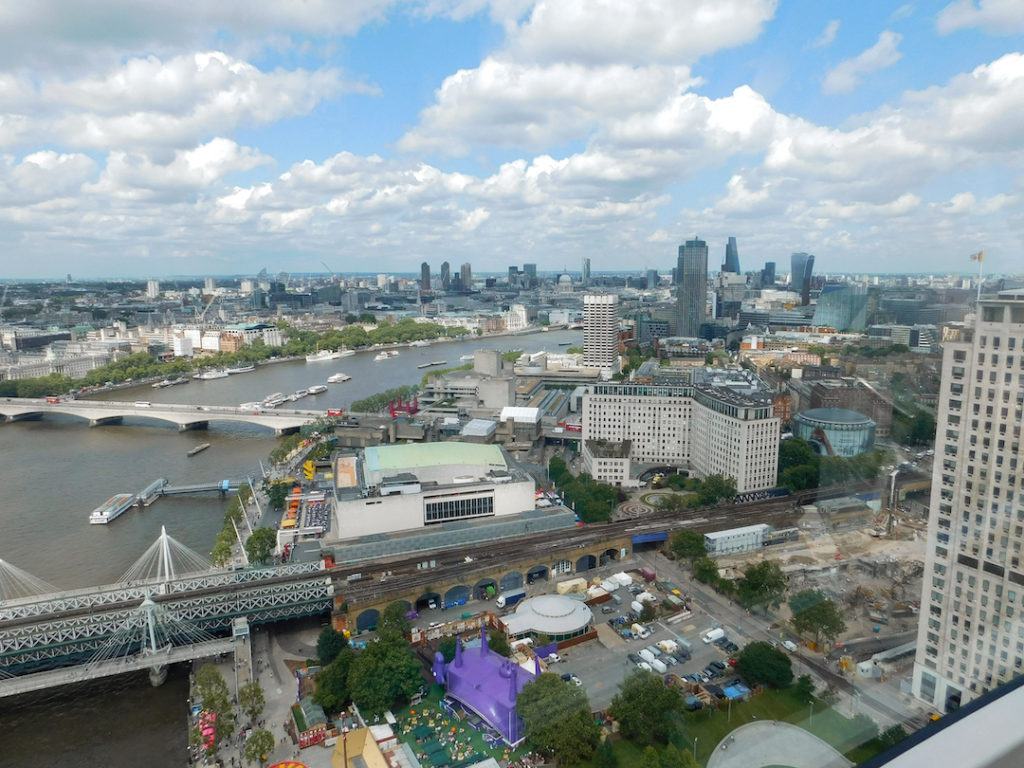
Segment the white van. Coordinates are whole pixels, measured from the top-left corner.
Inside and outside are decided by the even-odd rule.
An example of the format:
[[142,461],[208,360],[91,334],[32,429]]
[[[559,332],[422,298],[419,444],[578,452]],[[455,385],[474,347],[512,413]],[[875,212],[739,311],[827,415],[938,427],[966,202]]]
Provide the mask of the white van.
[[796,644],[789,640],[785,640],[781,643],[785,649],[790,652],[796,652],[797,648]]
[[703,635],[702,639],[705,644],[709,644],[721,638],[725,637],[725,631],[721,628],[716,628],[710,630]]

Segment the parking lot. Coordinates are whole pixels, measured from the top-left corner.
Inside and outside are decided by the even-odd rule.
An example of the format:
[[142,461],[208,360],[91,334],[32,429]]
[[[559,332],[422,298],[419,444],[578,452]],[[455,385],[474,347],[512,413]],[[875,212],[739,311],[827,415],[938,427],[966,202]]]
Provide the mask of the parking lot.
[[[626,589],[619,589],[624,609],[610,615],[595,611],[595,620],[599,625],[599,639],[560,652],[562,661],[551,666],[551,670],[563,674],[574,674],[580,679],[594,709],[604,709],[609,705],[623,679],[638,669],[637,665],[628,658],[629,654],[639,654],[640,650],[664,640],[688,640],[691,647],[691,658],[668,668],[668,672],[682,677],[687,674],[698,673],[713,661],[727,662],[729,655],[714,644],[705,644],[700,636],[712,626],[699,625],[695,617],[673,623],[666,619],[658,619],[646,625],[652,634],[646,639],[626,640],[608,626],[608,620],[628,613],[628,606],[632,597]],[[716,682],[730,679],[734,676],[727,673]]]

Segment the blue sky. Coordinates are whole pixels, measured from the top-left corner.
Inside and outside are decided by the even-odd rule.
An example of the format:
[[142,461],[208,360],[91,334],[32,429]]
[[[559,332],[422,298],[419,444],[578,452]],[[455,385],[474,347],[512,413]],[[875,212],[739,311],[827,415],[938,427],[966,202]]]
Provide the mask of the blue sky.
[[1024,148],[1024,3],[1007,0],[860,4],[774,0],[287,0],[271,4],[226,0],[199,12],[168,0],[145,4],[98,0],[79,13],[54,0],[9,7],[0,45],[0,276],[242,274],[260,270],[313,271],[326,261],[339,271],[413,271],[421,261],[471,261],[479,272],[530,261],[552,270],[590,256],[595,269],[670,268],[678,242],[697,233],[710,242],[714,264],[729,234],[738,237],[743,268],[787,262],[791,250],[813,251],[820,271],[970,270],[966,255],[984,247],[995,272],[1024,272],[1021,159]]

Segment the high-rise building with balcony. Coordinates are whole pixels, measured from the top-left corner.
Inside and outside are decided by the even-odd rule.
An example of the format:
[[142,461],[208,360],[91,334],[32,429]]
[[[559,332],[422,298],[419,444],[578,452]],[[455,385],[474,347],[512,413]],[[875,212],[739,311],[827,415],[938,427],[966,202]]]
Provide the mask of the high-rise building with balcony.
[[968,316],[966,323],[944,327],[942,368],[925,565],[912,693],[945,713],[1024,672],[1024,503],[1022,421],[1024,402],[1024,290],[1017,289],[981,299],[975,316]]
[[583,366],[598,368],[604,371],[612,371],[617,368],[618,346],[618,299],[617,295],[587,294],[584,298],[583,320],[584,328],[584,349]]
[[154,299],[159,297],[161,292],[160,281],[152,279],[147,281],[146,297],[150,299]]
[[686,337],[698,337],[705,318],[707,291],[707,270],[708,248],[706,242],[695,238],[679,246],[676,274],[677,290],[676,305],[676,335]]

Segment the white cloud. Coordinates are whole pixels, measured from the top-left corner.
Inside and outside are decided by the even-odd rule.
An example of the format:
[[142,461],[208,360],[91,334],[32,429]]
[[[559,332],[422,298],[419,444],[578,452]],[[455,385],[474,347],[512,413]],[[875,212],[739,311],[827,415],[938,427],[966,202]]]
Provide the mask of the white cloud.
[[819,48],[829,47],[835,40],[841,24],[840,20],[834,19],[829,21],[821,33],[812,43],[812,47]]
[[25,206],[73,195],[80,191],[82,185],[96,174],[96,165],[92,159],[83,154],[62,154],[51,151],[40,151],[29,154],[17,162],[13,156],[0,156],[0,205]]
[[903,58],[897,47],[902,39],[900,34],[887,30],[882,32],[874,45],[852,58],[844,60],[826,74],[822,88],[823,92],[830,94],[846,93],[857,88],[864,76],[890,67]]
[[459,155],[480,144],[536,150],[552,143],[586,138],[597,127],[615,119],[655,110],[695,84],[687,65],[708,54],[752,41],[775,12],[776,0],[697,0],[683,4],[668,0],[539,0],[522,23],[508,22],[508,38],[504,47],[471,69],[464,69],[446,78],[435,94],[435,103],[421,113],[419,124],[405,135],[399,145],[406,150],[435,150]]
[[979,28],[994,35],[1012,35],[1024,32],[1024,4],[1018,0],[956,0],[942,9],[938,15],[936,22],[937,29],[942,35],[966,28]]
[[[256,125],[310,112],[318,103],[345,90],[363,87],[345,84],[337,70],[276,70],[268,73],[220,51],[179,55],[165,60],[155,57],[131,59],[101,75],[71,79],[49,78],[34,86],[17,79],[5,87],[0,81],[0,111],[6,106],[7,114],[0,116],[0,140],[14,145],[44,134],[74,147],[101,149],[126,149],[140,147],[183,147],[242,125]],[[3,126],[13,126],[5,137]]]
[[173,160],[167,163],[154,162],[149,156],[119,150],[110,153],[104,170],[98,182],[88,188],[88,192],[132,199],[179,199],[184,195],[203,190],[232,173],[246,171],[271,162],[270,158],[249,147],[243,147],[228,139],[217,138],[193,149],[175,151]]

